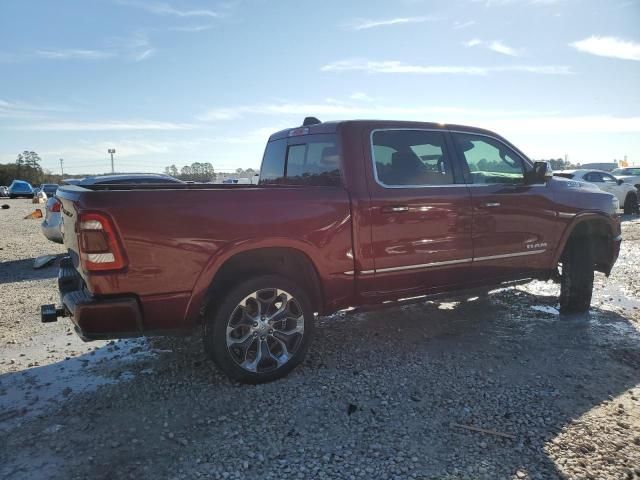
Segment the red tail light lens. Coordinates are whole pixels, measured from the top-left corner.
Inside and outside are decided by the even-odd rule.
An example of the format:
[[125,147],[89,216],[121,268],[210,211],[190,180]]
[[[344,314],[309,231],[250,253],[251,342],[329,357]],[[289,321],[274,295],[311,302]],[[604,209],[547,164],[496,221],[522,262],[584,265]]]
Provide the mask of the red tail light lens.
[[51,206],[50,211],[53,212],[60,212],[61,208],[61,204],[60,202],[56,200]]
[[106,215],[99,213],[84,213],[79,216],[77,224],[78,238],[78,244],[81,262],[85,271],[103,271],[120,270],[126,267],[126,257],[113,223]]

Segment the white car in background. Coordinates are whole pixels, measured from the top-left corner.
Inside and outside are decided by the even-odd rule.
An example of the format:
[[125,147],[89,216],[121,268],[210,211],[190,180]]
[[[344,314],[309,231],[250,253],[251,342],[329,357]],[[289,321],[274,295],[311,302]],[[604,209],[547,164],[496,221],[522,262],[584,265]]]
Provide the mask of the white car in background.
[[638,189],[640,189],[640,167],[624,167],[620,168],[616,168],[610,173],[619,180],[621,180],[625,183],[633,185]]
[[622,180],[618,179],[611,174],[607,172],[599,170],[584,169],[553,171],[553,175],[591,184],[595,185],[601,190],[611,193],[617,198],[625,214],[638,213],[639,206],[638,203],[638,191],[632,184],[626,183]]

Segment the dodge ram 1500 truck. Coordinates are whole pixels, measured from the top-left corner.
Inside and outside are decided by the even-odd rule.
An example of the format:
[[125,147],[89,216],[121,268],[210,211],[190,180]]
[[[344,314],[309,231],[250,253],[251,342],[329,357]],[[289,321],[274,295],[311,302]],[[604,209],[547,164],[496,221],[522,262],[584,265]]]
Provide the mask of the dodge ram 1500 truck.
[[274,133],[268,140],[257,185],[235,186],[200,184],[63,186],[59,191],[67,256],[61,262],[58,280],[62,306],[43,305],[43,322],[70,315],[78,334],[85,340],[151,335],[173,335],[202,330],[206,352],[231,379],[255,384],[280,378],[301,362],[311,341],[315,315],[326,315],[349,307],[372,308],[409,299],[459,295],[517,281],[557,278],[561,282],[560,307],[562,313],[585,312],[590,305],[595,270],[608,275],[617,259],[621,240],[617,200],[612,195],[580,182],[552,177],[549,165],[533,161],[502,137],[487,130],[456,125],[395,121],[347,121],[322,123],[309,116],[302,126]]

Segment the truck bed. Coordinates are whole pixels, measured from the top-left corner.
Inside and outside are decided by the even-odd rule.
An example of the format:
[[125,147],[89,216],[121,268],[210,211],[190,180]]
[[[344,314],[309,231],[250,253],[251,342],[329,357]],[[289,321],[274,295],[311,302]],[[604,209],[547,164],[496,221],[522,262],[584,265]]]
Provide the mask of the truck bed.
[[[151,185],[97,185],[89,187],[65,186],[57,192],[62,203],[64,240],[73,264],[91,295],[136,295],[142,307],[146,330],[162,330],[180,324],[187,328],[195,322],[214,273],[230,257],[246,250],[276,246],[295,249],[312,259],[323,282],[324,296],[330,305],[340,305],[353,295],[353,277],[343,272],[353,271],[351,218],[349,196],[342,187],[302,187],[214,185],[204,184],[155,184]],[[81,212],[103,212],[111,218],[122,242],[127,259],[126,269],[106,274],[84,272],[80,264],[75,222]]]

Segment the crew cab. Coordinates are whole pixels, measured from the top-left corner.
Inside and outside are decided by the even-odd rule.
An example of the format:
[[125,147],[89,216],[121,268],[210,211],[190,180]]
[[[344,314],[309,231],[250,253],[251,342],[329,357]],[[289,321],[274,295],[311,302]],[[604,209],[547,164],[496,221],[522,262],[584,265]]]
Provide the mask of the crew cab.
[[62,203],[63,235],[69,255],[61,262],[58,281],[62,306],[43,305],[42,321],[53,321],[69,315],[78,334],[85,340],[151,335],[172,335],[202,331],[206,352],[231,379],[255,384],[284,376],[302,361],[314,333],[314,318],[348,308],[365,309],[444,296],[458,296],[532,279],[559,278],[561,313],[585,312],[590,305],[595,270],[608,276],[618,256],[621,235],[617,198],[585,183],[554,177],[547,163],[533,161],[501,136],[483,129],[454,125],[396,121],[347,121],[322,123],[309,116],[302,126],[274,133],[268,140],[257,185],[168,184],[63,186],[56,194]]

